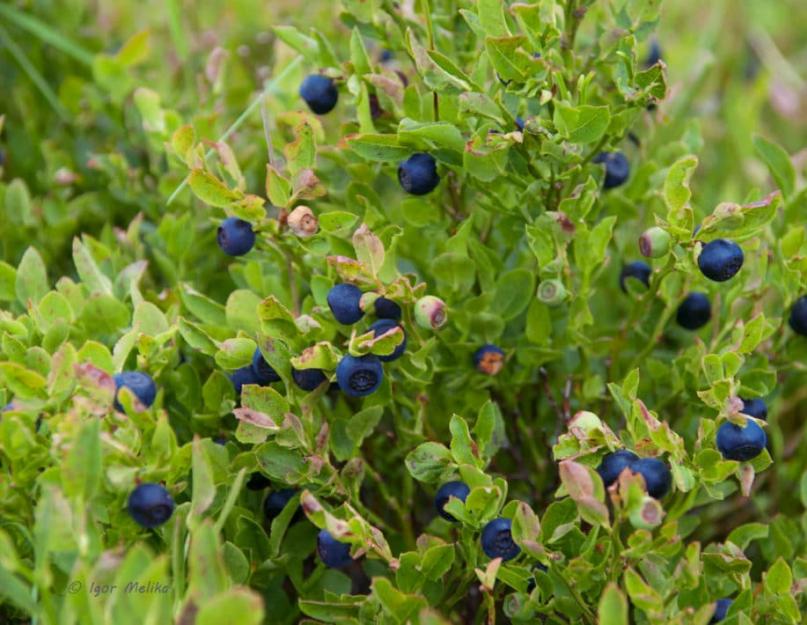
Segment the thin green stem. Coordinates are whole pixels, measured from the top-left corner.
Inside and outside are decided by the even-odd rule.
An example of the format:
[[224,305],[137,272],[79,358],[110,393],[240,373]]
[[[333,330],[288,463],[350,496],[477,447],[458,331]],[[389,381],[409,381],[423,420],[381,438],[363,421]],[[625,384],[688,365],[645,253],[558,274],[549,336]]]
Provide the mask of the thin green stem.
[[[274,91],[278,84],[284,79],[302,63],[304,57],[296,57],[275,77],[265,84],[264,88],[261,92],[224,133],[219,138],[216,142],[226,141],[233,133],[237,131],[250,116],[261,104],[266,96]],[[188,184],[190,176],[189,174],[169,197],[165,206],[169,206]],[[209,149],[204,158],[211,158],[215,152],[215,149]]]
[[65,37],[59,32],[37,19],[9,5],[0,4],[0,15],[16,26],[29,32],[42,41],[51,45],[89,67],[92,66],[94,55]]

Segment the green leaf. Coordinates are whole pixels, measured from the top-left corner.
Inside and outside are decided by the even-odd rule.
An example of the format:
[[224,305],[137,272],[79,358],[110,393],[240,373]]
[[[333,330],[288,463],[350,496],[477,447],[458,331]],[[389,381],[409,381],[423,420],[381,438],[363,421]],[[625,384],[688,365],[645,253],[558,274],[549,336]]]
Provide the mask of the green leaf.
[[377,276],[384,262],[385,254],[384,246],[379,238],[368,228],[366,224],[362,224],[353,234],[352,240],[356,255],[357,260],[363,264],[372,276]]
[[598,609],[598,625],[628,625],[628,607],[626,598],[617,585],[613,583],[609,583],[606,587],[600,598]]
[[100,421],[96,419],[90,419],[84,423],[72,442],[61,472],[65,491],[68,495],[80,497],[82,501],[90,501],[100,485],[102,476],[102,458],[100,436]]
[[44,261],[38,251],[32,247],[28,247],[25,252],[17,269],[15,289],[18,301],[26,306],[30,303],[36,304],[49,290],[48,285],[47,272]]
[[267,164],[266,187],[267,196],[272,205],[279,207],[287,207],[291,197],[292,187],[290,181],[283,176],[277,169]]
[[215,499],[216,489],[213,480],[213,469],[209,458],[200,438],[196,437],[192,444],[192,489],[191,510],[187,520],[191,527],[201,520],[202,516],[210,507]]
[[583,105],[576,107],[572,107],[561,102],[557,102],[555,107],[554,122],[561,135],[573,143],[592,143],[598,141],[605,133],[610,123],[610,114],[608,106],[599,106]]
[[535,277],[534,273],[525,269],[515,269],[502,274],[498,278],[491,306],[493,312],[499,315],[506,321],[513,319],[526,310],[534,296],[535,288]]
[[405,461],[406,466],[411,475],[419,481],[430,483],[438,482],[446,474],[451,462],[451,453],[444,445],[434,442],[427,442],[418,446],[407,455]]
[[795,168],[787,152],[779,145],[760,136],[754,136],[753,141],[754,147],[757,153],[765,162],[778,187],[781,191],[785,198],[790,197],[793,193],[796,182],[796,173]]
[[505,19],[503,9],[503,3],[499,0],[479,0],[477,6],[477,12],[481,26],[488,35],[494,37],[510,35]]
[[478,451],[476,447],[476,443],[471,438],[467,422],[461,417],[457,415],[452,415],[449,426],[451,434],[451,453],[454,459],[457,464],[466,464],[475,465],[479,464]]
[[393,618],[393,622],[400,624],[407,623],[420,609],[426,605],[426,600],[422,597],[414,595],[408,595],[395,589],[390,581],[383,577],[375,577],[372,582],[372,590],[374,595],[377,596],[385,611]]
[[205,170],[199,169],[194,169],[189,176],[189,185],[194,194],[201,200],[211,206],[223,208],[228,207],[240,198],[241,195],[230,189],[220,180]]
[[[691,192],[689,188],[689,182],[698,164],[698,160],[696,156],[692,155],[687,155],[677,160],[669,169],[664,182],[663,195],[666,204],[671,214],[677,214],[688,203],[691,196]],[[672,223],[677,221],[668,216],[668,220]]]
[[791,591],[791,587],[793,583],[792,573],[789,566],[781,556],[776,561],[763,576],[765,589],[772,594],[781,595],[789,595]]
[[410,155],[411,149],[407,147],[398,145],[398,135],[366,134],[355,134],[345,138],[348,145],[354,152],[363,158],[372,161],[388,162],[391,161],[402,161]]
[[263,601],[260,595],[250,589],[237,587],[228,590],[209,599],[204,602],[195,617],[195,625],[219,625],[227,622],[248,625],[259,625],[263,622],[264,616]]
[[452,124],[444,122],[428,123],[421,123],[405,117],[400,122],[398,128],[398,138],[400,143],[418,146],[423,145],[449,149],[459,153],[463,152],[465,145],[465,141],[460,131]]

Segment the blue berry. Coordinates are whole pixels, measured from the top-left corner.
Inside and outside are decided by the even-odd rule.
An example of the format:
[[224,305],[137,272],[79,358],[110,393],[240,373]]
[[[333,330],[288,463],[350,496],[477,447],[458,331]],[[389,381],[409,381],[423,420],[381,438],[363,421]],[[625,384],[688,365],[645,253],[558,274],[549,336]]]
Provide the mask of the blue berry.
[[618,450],[603,457],[597,470],[606,488],[612,485],[618,478],[622,471],[626,468],[630,468],[640,458],[634,453],[627,450]]
[[648,494],[653,498],[660,499],[666,495],[672,484],[672,476],[670,470],[664,462],[657,458],[641,458],[633,463],[630,468],[634,472],[642,475],[645,481]]
[[299,94],[306,103],[312,112],[319,115],[326,114],[332,110],[336,106],[338,99],[338,92],[335,84],[333,80],[323,75],[314,74],[306,77],[303,81],[300,87]]
[[755,422],[749,419],[743,427],[729,421],[722,423],[718,429],[716,440],[718,449],[725,458],[730,460],[743,461],[751,460],[760,454],[767,444],[767,437],[765,431]]
[[237,396],[241,396],[243,385],[255,385],[259,384],[252,366],[246,366],[236,370],[229,376],[235,390]]
[[116,388],[116,396],[114,404],[115,409],[119,411],[123,411],[122,405],[118,402],[117,395],[120,388],[125,387],[129,389],[144,406],[149,407],[152,405],[156,397],[157,389],[153,379],[147,374],[136,371],[125,371],[114,376]]
[[317,551],[320,558],[325,565],[332,568],[341,568],[349,565],[352,561],[350,554],[350,545],[339,541],[332,537],[328,531],[323,529],[319,533],[317,539]]
[[519,116],[516,116],[515,120],[515,124],[518,130],[523,132],[525,127],[525,123],[524,119]]
[[626,280],[630,278],[636,279],[643,283],[645,287],[649,287],[649,282],[652,271],[651,267],[646,263],[642,261],[635,261],[623,266],[620,273],[619,280],[620,287],[623,292],[627,292],[626,284]]
[[0,411],[0,413],[15,409],[14,408],[13,400],[12,402],[7,403]]
[[649,68],[657,64],[662,58],[662,52],[659,43],[655,38],[651,42],[648,54],[643,63],[645,68]]
[[473,357],[473,362],[476,369],[482,373],[493,376],[499,373],[504,365],[504,353],[502,349],[497,346],[490,344],[485,344],[474,352]]
[[174,508],[174,501],[170,494],[162,485],[154,483],[144,483],[137,486],[131,493],[128,499],[127,507],[130,515],[136,523],[146,528],[155,528],[165,523],[172,515]]
[[288,502],[296,493],[295,489],[286,488],[270,492],[264,501],[264,513],[267,521],[271,523],[283,510]]
[[383,368],[381,362],[376,356],[368,355],[357,357],[346,355],[341,360],[336,368],[337,381],[342,392],[351,397],[364,397],[376,391],[383,379]]
[[435,189],[439,183],[440,179],[437,172],[435,159],[431,155],[424,153],[416,153],[400,164],[398,168],[398,179],[401,186],[406,192],[415,195],[425,195]]
[[455,497],[464,502],[470,492],[470,488],[462,481],[451,481],[442,485],[438,490],[435,496],[434,503],[436,509],[439,515],[448,521],[455,522],[455,518],[444,510],[445,506],[448,502],[450,497]]
[[390,61],[394,58],[393,52],[388,49],[383,49],[380,54],[379,59],[381,63],[386,63]]
[[362,294],[361,290],[357,286],[350,284],[344,283],[333,286],[329,291],[327,297],[327,301],[334,317],[340,324],[350,325],[355,323],[361,319],[364,314],[360,306],[360,302]]
[[726,598],[716,601],[715,610],[709,624],[714,624],[720,622],[725,618],[728,611],[732,603],[733,600]]
[[789,320],[789,324],[796,333],[807,337],[807,296],[801,296],[793,303],[790,313]]
[[391,319],[379,319],[370,326],[370,329],[376,338],[387,332],[399,326],[403,333],[403,338],[400,343],[391,354],[384,356],[378,356],[379,360],[386,362],[393,361],[401,357],[406,349],[407,339],[406,334],[402,327],[395,321]]
[[280,377],[277,373],[266,361],[261,353],[260,349],[256,349],[253,355],[252,362],[252,369],[257,383],[263,386],[279,381]]
[[741,399],[743,406],[742,413],[755,418],[763,420],[767,420],[768,410],[767,406],[764,400],[760,398],[746,399]]
[[292,368],[292,379],[299,388],[305,391],[312,391],[319,387],[324,382],[328,379],[321,369],[307,369],[299,370]]
[[692,292],[682,302],[677,309],[676,318],[677,323],[682,327],[688,330],[696,330],[708,323],[711,317],[711,305],[708,298],[704,293],[698,292]]
[[512,523],[510,519],[500,517],[489,522],[483,529],[481,536],[481,543],[483,551],[488,557],[493,558],[501,557],[505,561],[515,558],[520,552],[520,548],[513,540],[511,532],[511,527]]
[[241,256],[249,252],[254,245],[256,237],[254,232],[250,223],[241,219],[234,217],[228,217],[222,222],[217,231],[217,241],[219,246],[224,253],[231,256]]
[[604,189],[611,189],[623,185],[629,177],[630,173],[630,165],[626,156],[621,152],[602,152],[593,159],[594,163],[605,165],[605,175],[603,185]]
[[[527,593],[531,593],[536,587],[536,581],[534,573],[533,576],[528,580],[527,589]],[[533,571],[538,571],[547,572],[548,568],[544,564],[540,563],[536,563],[533,568]]]
[[716,239],[704,245],[698,260],[698,265],[704,276],[713,281],[724,282],[736,275],[743,265],[744,257],[741,247],[734,242],[723,239]]
[[376,317],[380,319],[385,319],[400,320],[402,315],[402,311],[399,305],[395,302],[382,296],[377,298],[374,303],[374,309]]
[[249,480],[247,481],[246,486],[249,490],[257,491],[262,490],[269,487],[271,483],[269,479],[259,472],[253,472],[250,476]]

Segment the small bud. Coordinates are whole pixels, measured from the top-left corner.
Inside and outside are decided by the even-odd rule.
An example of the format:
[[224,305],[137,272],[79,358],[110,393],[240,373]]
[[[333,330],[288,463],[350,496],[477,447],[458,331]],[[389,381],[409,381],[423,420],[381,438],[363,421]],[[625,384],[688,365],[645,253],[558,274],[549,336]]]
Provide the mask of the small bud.
[[362,294],[359,302],[359,306],[362,311],[366,313],[373,313],[375,301],[380,297],[377,293],[373,292],[366,292]]
[[652,497],[647,495],[643,497],[641,504],[631,511],[629,516],[632,525],[637,528],[651,530],[661,524],[664,515],[664,511],[660,503]]
[[587,411],[579,411],[573,416],[568,425],[569,430],[573,433],[577,430],[586,437],[590,436],[594,432],[601,431],[603,425],[601,419],[594,413]]
[[447,315],[445,303],[440,299],[434,296],[424,296],[417,301],[415,305],[415,320],[420,327],[428,329],[438,329],[446,323],[447,319]]
[[287,223],[292,232],[298,237],[305,238],[312,236],[318,232],[318,221],[312,210],[305,206],[297,206],[287,217]]
[[642,255],[651,258],[659,258],[665,255],[669,252],[671,244],[671,236],[667,231],[659,227],[651,227],[644,232],[639,239],[639,248]]
[[74,183],[77,179],[77,175],[73,172],[67,168],[62,167],[55,172],[54,176],[54,180],[58,185],[63,186],[68,186]]
[[542,302],[550,306],[557,306],[565,300],[568,294],[562,282],[557,279],[549,279],[541,282],[538,287],[537,298]]

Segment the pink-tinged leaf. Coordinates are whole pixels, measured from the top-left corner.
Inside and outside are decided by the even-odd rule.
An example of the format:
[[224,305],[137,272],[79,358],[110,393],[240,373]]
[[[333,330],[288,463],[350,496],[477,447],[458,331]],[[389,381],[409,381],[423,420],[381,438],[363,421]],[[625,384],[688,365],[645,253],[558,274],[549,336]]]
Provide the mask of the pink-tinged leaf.
[[113,377],[101,369],[90,363],[81,363],[74,366],[75,374],[79,385],[87,391],[97,400],[107,404],[111,403],[115,395],[116,387]]
[[582,517],[588,522],[594,525],[609,526],[609,515],[607,505],[598,497],[603,494],[601,485],[598,489],[593,477],[593,471],[585,466],[571,460],[563,460],[559,466],[560,476],[563,484],[570,496],[575,502]]
[[235,409],[233,412],[236,418],[244,422],[259,428],[274,430],[278,430],[279,428],[275,422],[266,414],[247,407],[241,407]]
[[749,497],[752,489],[755,476],[755,471],[752,465],[746,463],[740,470],[740,477],[741,491],[744,497]]
[[372,276],[376,276],[380,270],[385,258],[385,252],[384,247],[380,239],[370,230],[366,224],[362,224],[354,233],[352,239],[357,258],[369,271]]

